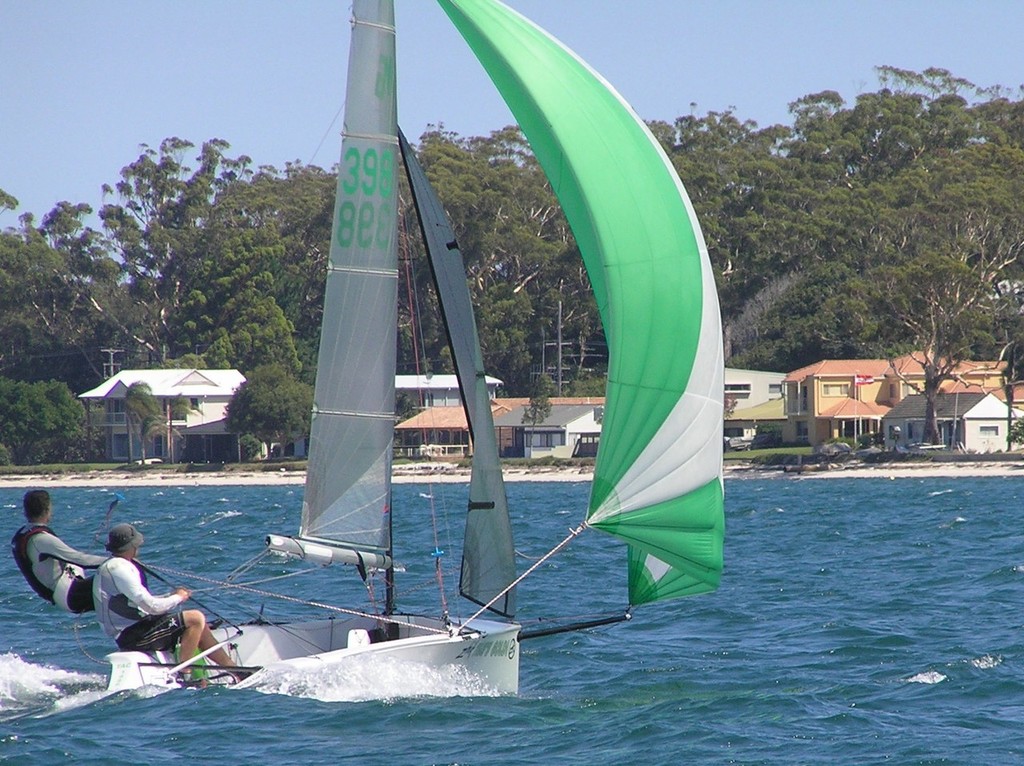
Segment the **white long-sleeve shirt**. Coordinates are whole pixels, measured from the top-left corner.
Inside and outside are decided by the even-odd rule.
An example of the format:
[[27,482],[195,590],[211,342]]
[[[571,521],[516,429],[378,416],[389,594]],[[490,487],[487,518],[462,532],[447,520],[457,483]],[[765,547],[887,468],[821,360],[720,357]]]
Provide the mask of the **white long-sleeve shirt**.
[[48,589],[53,590],[58,578],[63,570],[63,561],[83,567],[98,567],[105,561],[105,557],[81,552],[70,547],[54,534],[44,532],[32,536],[28,541],[26,549],[34,574]]
[[98,618],[106,634],[115,639],[124,629],[148,615],[155,615],[167,613],[182,603],[183,599],[174,593],[163,596],[154,596],[143,583],[140,572],[130,560],[115,556],[104,562],[99,568],[93,583],[93,593]]

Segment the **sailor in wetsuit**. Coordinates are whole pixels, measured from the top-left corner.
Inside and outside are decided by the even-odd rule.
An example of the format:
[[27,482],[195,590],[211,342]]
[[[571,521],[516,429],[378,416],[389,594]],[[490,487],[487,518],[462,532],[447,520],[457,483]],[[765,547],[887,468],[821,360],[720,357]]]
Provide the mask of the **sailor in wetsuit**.
[[[194,657],[198,648],[205,650],[217,643],[206,624],[205,615],[197,610],[171,611],[190,598],[190,592],[181,586],[166,596],[155,596],[148,590],[144,569],[135,559],[144,536],[131,524],[118,524],[110,529],[106,547],[113,555],[99,567],[93,584],[97,615],[104,630],[123,651],[171,651],[180,643],[179,659]],[[208,655],[217,666],[232,667],[236,664],[223,648]]]
[[12,554],[25,579],[39,596],[69,612],[80,613],[93,610],[92,577],[85,578],[83,568],[96,568],[105,561],[104,557],[83,553],[71,548],[55,535],[48,525],[52,517],[51,498],[46,490],[31,490],[23,496],[24,512],[27,522],[14,536],[11,542]]

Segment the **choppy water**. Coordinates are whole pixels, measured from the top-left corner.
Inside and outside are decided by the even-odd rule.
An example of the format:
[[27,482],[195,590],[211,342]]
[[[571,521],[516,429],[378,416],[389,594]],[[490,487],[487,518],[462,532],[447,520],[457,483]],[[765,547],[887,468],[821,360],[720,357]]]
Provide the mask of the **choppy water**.
[[[259,691],[220,689],[104,695],[103,667],[92,660],[111,648],[95,623],[60,615],[30,593],[12,563],[0,569],[0,761],[22,764],[183,763],[197,752],[208,762],[411,764],[565,763],[726,764],[1011,764],[1024,762],[1024,650],[1020,611],[1024,587],[1022,483],[1012,478],[818,480],[779,478],[727,482],[727,561],[721,589],[714,594],[641,608],[632,623],[523,643],[521,693],[514,698],[487,695],[474,678],[405,668],[398,679],[386,668],[367,666],[344,679],[323,675],[278,680]],[[146,532],[145,560],[219,578],[259,549],[264,533],[293,531],[302,490],[282,487],[126,488],[113,520],[137,522]],[[521,590],[521,618],[598,611],[623,605],[622,550],[615,544],[589,531]],[[406,565],[407,606],[435,603],[429,587],[434,540],[428,530],[432,508],[459,507],[464,487],[396,486],[397,535],[411,543],[399,557]],[[585,484],[511,484],[518,547],[527,557],[543,554],[580,518],[588,488]],[[56,527],[71,544],[88,548],[113,496],[108,490],[55,489]],[[297,606],[204,590],[195,595],[206,605],[237,619],[262,606],[270,617],[288,616]],[[270,587],[344,603],[349,571],[324,569],[310,580],[285,580]],[[0,489],[11,534],[20,521],[20,490]],[[460,525],[453,520],[450,533],[442,526],[438,543],[454,554]]]

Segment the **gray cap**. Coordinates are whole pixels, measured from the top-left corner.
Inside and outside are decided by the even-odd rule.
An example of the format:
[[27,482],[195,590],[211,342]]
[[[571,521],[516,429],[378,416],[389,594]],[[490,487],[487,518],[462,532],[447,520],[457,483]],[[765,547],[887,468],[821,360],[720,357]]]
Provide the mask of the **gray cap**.
[[114,526],[109,530],[108,537],[108,541],[105,546],[107,550],[113,553],[121,553],[132,547],[137,548],[141,546],[144,540],[143,534],[130,524],[123,523]]

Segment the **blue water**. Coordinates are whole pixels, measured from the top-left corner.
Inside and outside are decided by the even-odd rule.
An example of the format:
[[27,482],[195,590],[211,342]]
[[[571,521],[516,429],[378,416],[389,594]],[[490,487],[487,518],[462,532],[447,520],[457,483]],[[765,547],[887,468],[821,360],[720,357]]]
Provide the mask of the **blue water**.
[[[59,614],[30,593],[12,563],[0,569],[0,761],[22,764],[183,763],[197,752],[208,762],[411,764],[567,763],[724,764],[1011,764],[1024,762],[1024,647],[1019,606],[1024,600],[1024,529],[1019,478],[894,479],[791,479],[728,480],[726,570],[717,593],[641,608],[628,624],[525,642],[519,697],[481,696],[472,679],[432,674],[395,680],[381,670],[357,680],[307,677],[286,696],[271,689],[104,694],[103,667],[92,660],[112,648],[95,623]],[[264,533],[293,531],[302,489],[292,487],[125,487],[113,520],[137,522],[146,532],[145,561],[218,579],[259,550]],[[522,587],[520,617],[597,612],[624,604],[621,548],[589,531]],[[464,486],[396,486],[397,538],[410,543],[398,556],[406,566],[404,606],[433,605],[430,517],[463,502]],[[586,484],[510,484],[518,548],[526,556],[541,556],[579,520],[588,489]],[[55,489],[56,527],[72,544],[90,548],[112,497],[111,490]],[[330,569],[264,586],[343,604],[359,597],[351,570]],[[203,589],[195,594],[204,605],[233,619],[262,608],[274,619],[301,609],[292,603]],[[457,585],[458,520],[440,526],[438,544],[447,551],[447,589]],[[21,490],[0,489],[11,532],[19,525]],[[289,570],[276,561],[258,568],[264,577]],[[414,698],[396,696],[401,687],[417,690]]]

